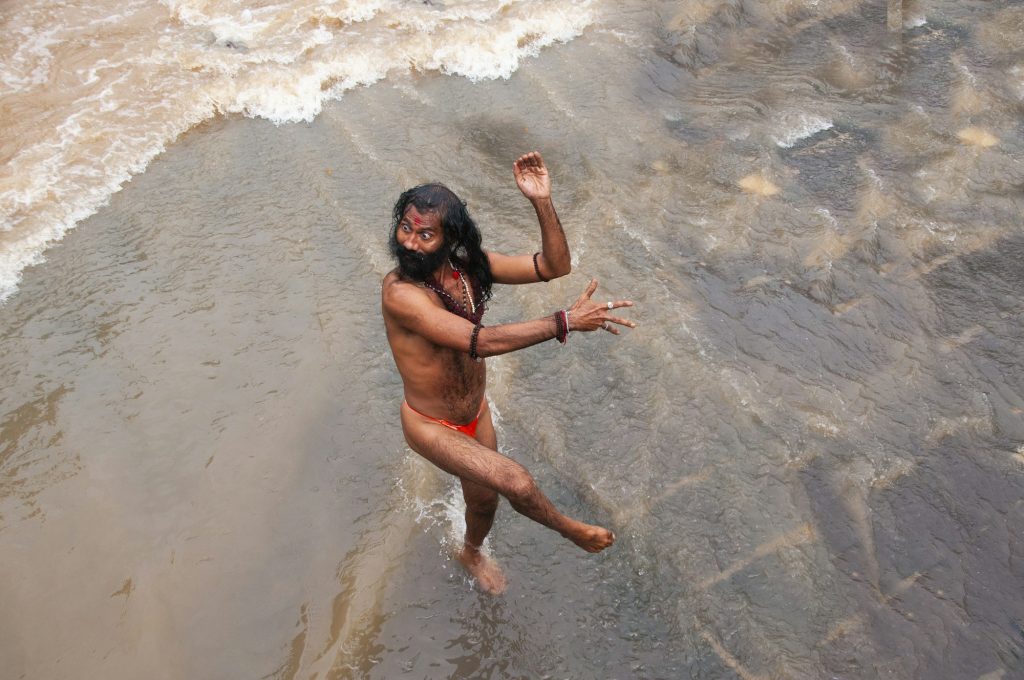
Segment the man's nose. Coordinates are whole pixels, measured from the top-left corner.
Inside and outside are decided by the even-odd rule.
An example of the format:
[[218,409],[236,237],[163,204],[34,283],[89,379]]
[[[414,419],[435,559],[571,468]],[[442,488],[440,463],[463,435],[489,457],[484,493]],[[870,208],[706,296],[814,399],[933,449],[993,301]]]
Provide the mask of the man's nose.
[[408,251],[416,252],[418,248],[414,238],[407,235],[403,237],[399,237],[399,241],[402,248]]

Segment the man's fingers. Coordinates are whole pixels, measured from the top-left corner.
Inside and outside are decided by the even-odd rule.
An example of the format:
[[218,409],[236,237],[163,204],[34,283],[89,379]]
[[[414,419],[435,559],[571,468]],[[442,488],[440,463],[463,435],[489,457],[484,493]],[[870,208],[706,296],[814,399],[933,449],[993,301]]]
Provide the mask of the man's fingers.
[[593,294],[596,290],[598,286],[598,282],[596,278],[592,278],[590,282],[582,297],[590,299]]
[[607,317],[607,321],[613,323],[617,324],[631,328],[636,328],[636,322],[624,318],[618,317]]
[[544,168],[544,165],[541,155],[536,150],[522,155],[514,163],[514,168],[518,173],[528,169]]

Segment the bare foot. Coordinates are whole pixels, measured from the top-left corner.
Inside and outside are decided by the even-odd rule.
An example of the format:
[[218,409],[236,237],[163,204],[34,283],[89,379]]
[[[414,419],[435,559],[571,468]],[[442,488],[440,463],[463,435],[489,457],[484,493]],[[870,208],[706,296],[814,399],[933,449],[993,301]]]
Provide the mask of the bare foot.
[[566,537],[585,550],[592,553],[597,553],[612,545],[615,540],[614,534],[610,531],[601,527],[577,522],[575,522],[575,526],[565,534]]
[[466,545],[458,556],[459,560],[473,578],[475,578],[481,589],[492,595],[499,595],[504,591],[507,585],[507,581],[503,572],[496,562],[486,556],[478,550]]

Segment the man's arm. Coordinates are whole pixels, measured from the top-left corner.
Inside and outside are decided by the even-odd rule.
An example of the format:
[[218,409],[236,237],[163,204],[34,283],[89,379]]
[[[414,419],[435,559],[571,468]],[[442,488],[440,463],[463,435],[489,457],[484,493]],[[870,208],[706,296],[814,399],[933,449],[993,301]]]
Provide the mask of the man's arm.
[[550,177],[540,153],[531,152],[522,156],[513,163],[513,171],[517,185],[534,207],[541,229],[542,249],[536,258],[532,255],[508,256],[495,253],[487,253],[495,283],[520,284],[552,279],[567,275],[571,270],[571,261],[569,249],[563,229],[552,202]]
[[[436,305],[424,290],[408,284],[392,284],[385,290],[383,302],[385,312],[407,330],[437,345],[469,353],[474,327],[471,322]],[[538,319],[498,325],[479,329],[475,352],[481,357],[500,355],[537,344],[558,337],[558,324],[553,314]],[[613,309],[632,306],[633,302],[625,300],[611,301],[611,307],[606,303],[594,303],[590,298],[597,288],[597,279],[591,281],[587,289],[567,311],[570,331],[589,332],[601,328],[617,335],[620,331],[611,324],[635,328],[635,322],[611,314]]]

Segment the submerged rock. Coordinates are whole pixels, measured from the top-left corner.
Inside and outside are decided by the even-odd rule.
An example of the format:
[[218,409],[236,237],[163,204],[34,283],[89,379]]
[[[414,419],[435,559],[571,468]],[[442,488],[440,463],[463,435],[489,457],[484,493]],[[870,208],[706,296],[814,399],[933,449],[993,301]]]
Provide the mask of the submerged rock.
[[738,185],[741,189],[749,193],[765,196],[771,196],[779,193],[779,188],[769,180],[758,174],[750,174],[739,180]]

